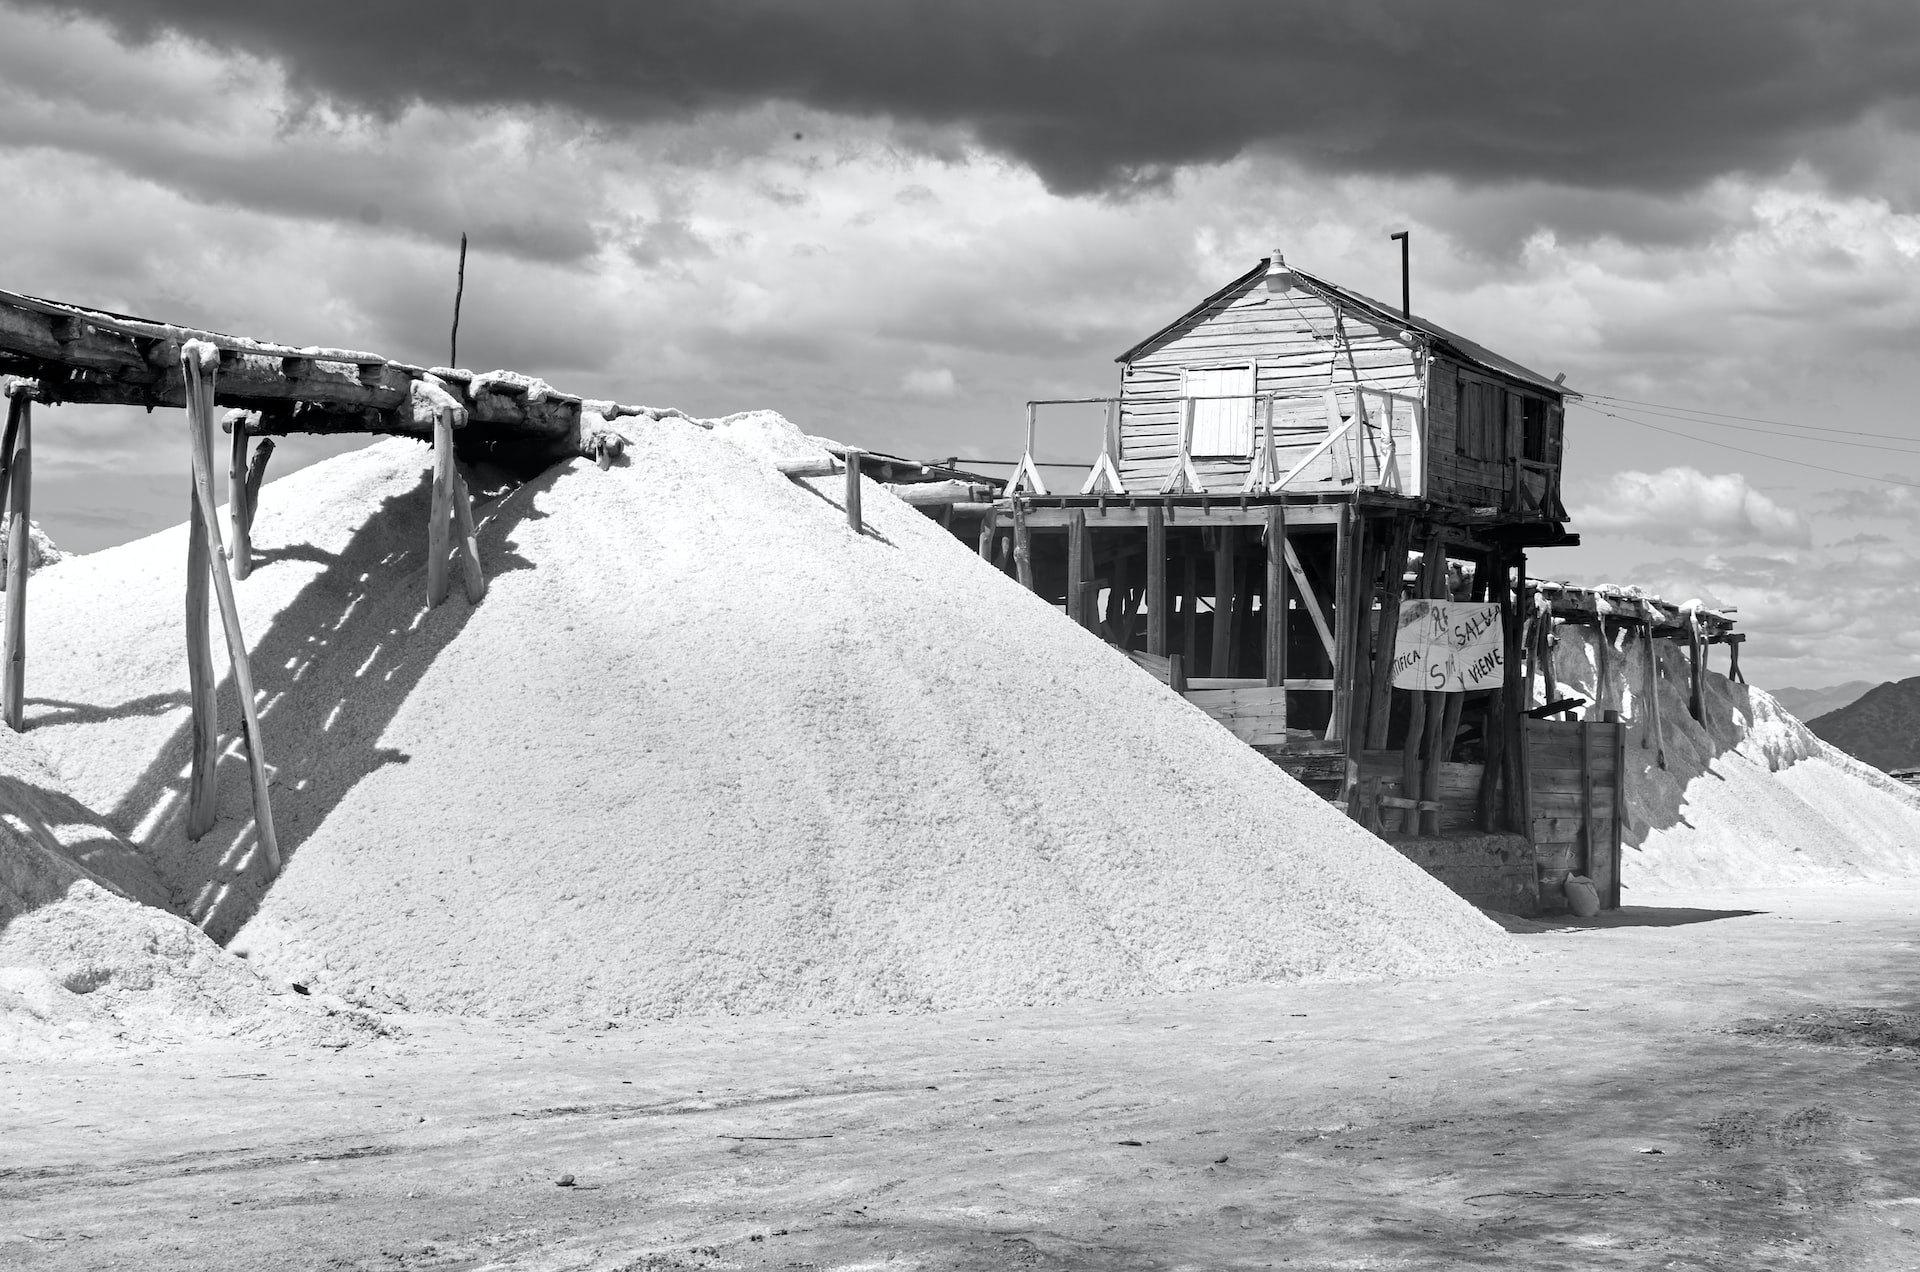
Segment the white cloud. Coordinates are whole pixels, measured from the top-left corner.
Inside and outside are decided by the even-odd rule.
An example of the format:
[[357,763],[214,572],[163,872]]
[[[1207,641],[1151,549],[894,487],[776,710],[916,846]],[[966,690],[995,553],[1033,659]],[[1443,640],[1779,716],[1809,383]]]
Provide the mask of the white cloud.
[[1742,473],[1706,474],[1687,466],[1674,466],[1652,473],[1629,470],[1612,474],[1588,500],[1571,510],[1574,525],[1583,531],[1629,534],[1652,541],[1697,546],[1756,546],[1805,547],[1811,544],[1811,527],[1802,515],[1752,488]]
[[930,399],[952,398],[958,389],[953,371],[945,367],[910,370],[901,380],[901,391],[909,396]]

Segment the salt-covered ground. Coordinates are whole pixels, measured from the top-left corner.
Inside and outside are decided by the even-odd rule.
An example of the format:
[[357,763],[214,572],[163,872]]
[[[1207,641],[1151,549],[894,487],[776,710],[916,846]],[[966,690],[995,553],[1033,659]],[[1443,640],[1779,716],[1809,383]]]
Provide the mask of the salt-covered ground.
[[0,1064],[0,1266],[38,1272],[124,1267],[153,1272],[272,1268],[549,1270],[1262,1268],[1891,1270],[1920,1266],[1920,1001],[1910,964],[1920,932],[1920,891],[1830,885],[1700,900],[1712,909],[1640,908],[1614,918],[1630,926],[1516,936],[1534,956],[1491,972],[1432,980],[1222,990],[1101,1004],[912,1015],[684,1018],[593,1029],[424,1020],[405,1037],[325,1050],[207,1045],[118,1063]]
[[1688,657],[1676,642],[1659,641],[1662,670],[1660,709],[1667,764],[1658,766],[1643,696],[1647,664],[1638,642],[1610,654],[1605,696],[1595,699],[1597,643],[1590,627],[1560,625],[1555,674],[1562,684],[1600,707],[1623,707],[1628,720],[1629,814],[1622,877],[1628,899],[1643,900],[1680,891],[1718,891],[1803,883],[1920,880],[1920,792],[1826,744],[1764,692],[1711,671],[1705,676],[1706,720],[1696,723],[1688,712]]
[[254,533],[262,562],[238,589],[259,697],[285,874],[267,887],[238,748],[223,760],[219,825],[196,844],[182,830],[187,738],[180,530],[50,567],[34,578],[29,732],[69,788],[150,860],[181,910],[268,975],[380,1007],[597,1019],[713,1011],[916,1010],[1134,996],[1270,981],[1435,974],[1490,965],[1515,954],[1490,922],[1088,634],[985,565],[938,526],[868,482],[864,536],[847,528],[837,478],[799,484],[778,474],[773,456],[820,452],[780,417],[760,414],[704,429],[682,419],[642,423],[625,467],[566,464],[482,504],[481,548],[492,588],[482,604],[423,609],[427,450],[392,441],[309,468],[265,488]]

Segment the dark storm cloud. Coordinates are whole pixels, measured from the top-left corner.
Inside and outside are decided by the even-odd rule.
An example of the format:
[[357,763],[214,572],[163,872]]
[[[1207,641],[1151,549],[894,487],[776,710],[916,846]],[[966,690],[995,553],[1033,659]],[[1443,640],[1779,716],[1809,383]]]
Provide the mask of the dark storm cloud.
[[[560,106],[617,125],[775,101],[970,130],[985,144],[1032,165],[1056,191],[1113,189],[1155,180],[1171,167],[1269,147],[1330,170],[1442,174],[1473,181],[1525,178],[1582,186],[1673,192],[1727,171],[1772,172],[1807,155],[1814,141],[1866,120],[1892,145],[1905,142],[1920,93],[1920,7],[1907,0],[1629,0],[1578,4],[1408,0],[1210,0],[1037,3],[1033,0],[661,0],[657,3],[339,0],[322,7],[275,0],[24,0],[63,13],[93,13],[135,41],[169,30],[284,61],[297,86],[383,112],[420,100],[444,104]],[[1843,179],[1870,180],[1872,157],[1840,147]]]

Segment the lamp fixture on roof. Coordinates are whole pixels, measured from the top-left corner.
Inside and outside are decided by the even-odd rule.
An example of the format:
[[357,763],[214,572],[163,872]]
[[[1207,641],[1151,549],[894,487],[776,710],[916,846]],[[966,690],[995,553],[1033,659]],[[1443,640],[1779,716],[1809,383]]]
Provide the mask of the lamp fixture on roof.
[[1296,284],[1295,275],[1287,268],[1282,251],[1277,247],[1272,250],[1268,263],[1266,278],[1267,290],[1271,293],[1290,291]]

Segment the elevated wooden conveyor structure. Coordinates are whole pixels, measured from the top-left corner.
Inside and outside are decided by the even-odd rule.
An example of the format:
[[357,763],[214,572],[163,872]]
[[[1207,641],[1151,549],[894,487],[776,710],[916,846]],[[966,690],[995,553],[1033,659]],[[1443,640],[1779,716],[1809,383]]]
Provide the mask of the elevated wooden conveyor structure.
[[[184,409],[192,490],[186,624],[194,738],[188,824],[196,838],[212,828],[220,735],[209,633],[209,601],[216,598],[240,698],[259,836],[269,868],[279,868],[249,664],[231,584],[251,570],[250,529],[273,437],[297,433],[411,436],[433,446],[432,506],[428,534],[427,600],[430,608],[445,599],[456,567],[469,602],[478,603],[487,590],[462,461],[483,458],[529,473],[578,455],[608,466],[626,444],[615,418],[680,414],[581,398],[517,372],[417,366],[358,350],[282,344],[126,315],[0,290],[0,369],[9,406],[0,469],[8,527],[4,643],[0,656],[0,718],[17,731],[24,727],[27,587],[33,407],[67,403]],[[214,411],[228,407],[222,426],[230,438],[228,473],[229,530],[224,537],[215,515]]]

